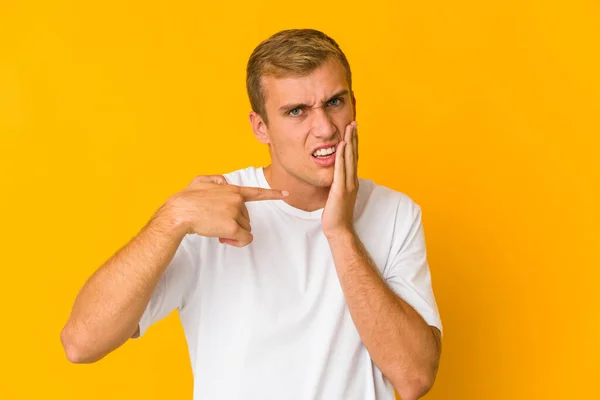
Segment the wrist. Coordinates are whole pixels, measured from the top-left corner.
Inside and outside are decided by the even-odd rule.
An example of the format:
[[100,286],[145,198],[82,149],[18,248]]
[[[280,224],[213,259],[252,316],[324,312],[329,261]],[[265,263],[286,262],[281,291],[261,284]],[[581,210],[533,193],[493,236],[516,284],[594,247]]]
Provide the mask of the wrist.
[[161,227],[165,231],[174,236],[183,238],[186,234],[191,233],[191,226],[189,222],[179,210],[176,204],[176,199],[172,198],[169,198],[156,213],[152,221],[153,222]]
[[329,232],[325,233],[325,235],[330,244],[339,243],[345,243],[351,241],[356,237],[356,233],[351,225],[350,227],[345,227]]

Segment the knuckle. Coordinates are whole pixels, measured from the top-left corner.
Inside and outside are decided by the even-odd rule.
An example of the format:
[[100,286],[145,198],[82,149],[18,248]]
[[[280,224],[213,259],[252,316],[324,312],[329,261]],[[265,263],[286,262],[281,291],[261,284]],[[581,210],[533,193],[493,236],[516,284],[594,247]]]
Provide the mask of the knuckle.
[[250,234],[246,234],[248,235],[244,235],[240,240],[239,238],[238,242],[240,245],[240,247],[243,247],[249,244],[253,241],[253,236]]
[[233,199],[236,204],[240,204],[243,203],[244,199],[241,193],[237,192],[238,193],[234,193],[232,196]]
[[227,228],[227,233],[230,235],[234,236],[238,233],[240,228],[239,226],[235,221],[231,221],[228,225]]
[[239,208],[234,205],[228,205],[225,207],[225,211],[226,215],[233,219],[237,217],[239,214]]

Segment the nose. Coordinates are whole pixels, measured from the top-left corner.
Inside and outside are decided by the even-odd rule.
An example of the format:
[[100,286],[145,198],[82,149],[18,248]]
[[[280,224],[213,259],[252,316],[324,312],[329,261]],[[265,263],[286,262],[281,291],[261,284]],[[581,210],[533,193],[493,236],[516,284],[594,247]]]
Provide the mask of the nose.
[[331,139],[335,134],[337,129],[330,116],[327,112],[322,106],[313,110],[312,133],[315,137],[325,139]]

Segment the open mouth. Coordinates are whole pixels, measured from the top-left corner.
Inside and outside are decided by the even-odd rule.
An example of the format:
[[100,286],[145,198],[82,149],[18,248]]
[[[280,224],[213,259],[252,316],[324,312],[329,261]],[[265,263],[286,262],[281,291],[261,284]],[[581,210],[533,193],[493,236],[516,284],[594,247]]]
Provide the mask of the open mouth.
[[312,155],[313,157],[318,158],[326,158],[330,156],[335,153],[336,149],[335,145],[328,148],[322,148],[320,149],[315,151]]
[[330,167],[334,165],[336,156],[336,144],[326,148],[321,148],[312,153],[312,157],[316,164],[320,165],[322,167]]

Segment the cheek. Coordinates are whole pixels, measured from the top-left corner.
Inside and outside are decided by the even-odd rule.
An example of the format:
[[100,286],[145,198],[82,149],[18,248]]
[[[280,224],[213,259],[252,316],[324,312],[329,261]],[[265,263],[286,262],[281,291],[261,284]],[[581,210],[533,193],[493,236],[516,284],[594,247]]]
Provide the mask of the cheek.
[[292,122],[285,124],[278,124],[277,129],[277,133],[271,136],[271,144],[274,150],[279,154],[284,154],[288,157],[296,157],[295,153],[301,154],[306,145],[307,129],[303,123]]
[[352,112],[344,112],[334,116],[333,121],[339,133],[342,138],[342,140],[347,126],[353,121],[353,117]]

